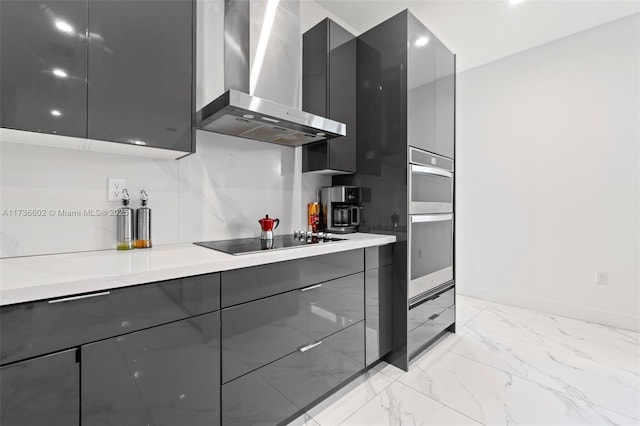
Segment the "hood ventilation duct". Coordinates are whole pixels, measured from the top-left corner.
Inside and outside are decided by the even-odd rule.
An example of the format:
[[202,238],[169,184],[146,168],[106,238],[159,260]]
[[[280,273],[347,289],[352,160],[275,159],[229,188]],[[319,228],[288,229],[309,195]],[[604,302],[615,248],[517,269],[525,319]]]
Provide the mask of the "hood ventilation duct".
[[226,92],[197,112],[197,129],[290,146],[298,146],[346,135],[346,124],[302,111],[295,107],[299,103],[301,82],[300,47],[302,37],[299,31],[299,0],[226,0],[224,20],[224,79]]

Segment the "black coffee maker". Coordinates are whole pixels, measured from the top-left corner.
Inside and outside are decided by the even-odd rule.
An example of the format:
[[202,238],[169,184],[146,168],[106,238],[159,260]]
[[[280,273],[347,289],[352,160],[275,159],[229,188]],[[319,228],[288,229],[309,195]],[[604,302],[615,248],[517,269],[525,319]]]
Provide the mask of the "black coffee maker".
[[331,187],[323,187],[320,192],[321,214],[321,229],[326,232],[339,233],[352,233],[357,231],[357,228],[360,223],[361,209],[360,204],[361,200],[360,188],[353,186],[335,186]]

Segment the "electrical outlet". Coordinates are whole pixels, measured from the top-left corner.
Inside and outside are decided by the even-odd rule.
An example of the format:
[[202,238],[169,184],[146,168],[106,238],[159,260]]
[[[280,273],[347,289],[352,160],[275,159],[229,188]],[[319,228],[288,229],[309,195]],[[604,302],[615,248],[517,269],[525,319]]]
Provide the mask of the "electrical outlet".
[[599,285],[608,285],[608,273],[606,272],[597,272],[596,277],[596,284]]
[[122,198],[122,190],[126,188],[126,183],[125,179],[121,178],[107,178],[107,197],[108,201],[120,201]]

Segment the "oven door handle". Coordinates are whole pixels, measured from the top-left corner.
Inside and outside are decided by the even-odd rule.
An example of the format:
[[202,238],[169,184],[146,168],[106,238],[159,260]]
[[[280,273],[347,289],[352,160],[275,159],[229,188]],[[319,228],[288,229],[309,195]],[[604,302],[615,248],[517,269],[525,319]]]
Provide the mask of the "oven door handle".
[[453,220],[453,214],[431,214],[427,215],[411,215],[410,218],[411,223],[435,222],[446,221]]
[[411,173],[429,175],[436,175],[449,178],[453,178],[453,173],[443,169],[435,167],[424,166],[416,165],[412,164],[410,168],[411,168]]

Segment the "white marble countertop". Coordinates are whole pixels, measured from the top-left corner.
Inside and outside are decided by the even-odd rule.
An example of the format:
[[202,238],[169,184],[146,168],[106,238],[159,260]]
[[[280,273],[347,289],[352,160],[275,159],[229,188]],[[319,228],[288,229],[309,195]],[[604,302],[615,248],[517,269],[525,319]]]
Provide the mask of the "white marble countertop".
[[395,236],[358,233],[343,236],[347,241],[235,256],[191,244],[191,243],[161,246],[141,250],[121,251],[111,250],[0,259],[0,306],[31,301],[54,298],[151,282],[222,271],[373,246],[382,245],[395,242]]

